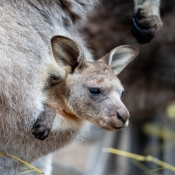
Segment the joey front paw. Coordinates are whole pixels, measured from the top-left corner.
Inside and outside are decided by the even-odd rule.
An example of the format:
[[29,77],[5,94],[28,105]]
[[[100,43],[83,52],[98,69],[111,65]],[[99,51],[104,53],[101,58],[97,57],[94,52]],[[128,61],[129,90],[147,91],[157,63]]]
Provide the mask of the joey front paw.
[[42,140],[43,140],[48,137],[49,134],[52,127],[53,121],[55,117],[56,113],[55,109],[50,106],[46,105],[44,107],[44,111],[42,112],[37,120],[34,125],[33,128],[34,131],[32,133],[37,139]]
[[41,118],[39,118],[35,123],[33,127],[34,130],[35,128],[35,131],[31,133],[34,135],[35,135],[36,138],[40,140],[43,140],[48,137],[49,134],[52,126],[51,124],[47,125],[49,124],[43,122]]
[[150,42],[155,36],[158,31],[162,26],[162,23],[159,17],[154,15],[148,17],[146,11],[143,9],[139,8],[137,12],[134,16],[132,23],[132,33],[133,35],[137,40],[140,44],[144,44]]

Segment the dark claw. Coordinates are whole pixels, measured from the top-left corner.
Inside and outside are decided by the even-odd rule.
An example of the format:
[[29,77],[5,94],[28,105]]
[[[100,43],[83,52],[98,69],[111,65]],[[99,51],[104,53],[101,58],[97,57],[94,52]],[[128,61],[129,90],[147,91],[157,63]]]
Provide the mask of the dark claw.
[[145,17],[141,19],[142,18],[140,18],[136,15],[134,15],[133,21],[134,19],[133,23],[134,21],[136,26],[137,25],[140,29],[144,30],[142,29],[148,29],[146,30],[150,29],[149,30],[153,28],[155,28],[155,31],[157,29],[157,25],[158,21],[159,21],[157,16],[152,16],[145,18]]
[[50,106],[46,105],[44,107],[44,111],[41,113],[39,117],[35,123],[33,127],[33,129],[35,129],[34,133],[33,131],[32,134],[38,139],[43,140],[48,137],[49,134],[52,127],[53,121],[55,117],[56,113],[55,109]]
[[38,122],[39,118],[36,123],[33,125],[33,129],[35,129],[39,127],[40,127],[40,123]]
[[152,32],[154,31],[150,32],[150,30],[146,30],[139,28],[139,27],[135,21],[135,20],[133,17],[132,29],[131,31],[133,35],[137,40],[140,44],[144,44],[150,42],[154,37],[156,33]]
[[45,130],[45,127],[41,125],[38,129],[34,132],[33,133],[37,138],[44,134]]
[[48,137],[50,131],[45,131],[45,133],[38,139],[43,140]]

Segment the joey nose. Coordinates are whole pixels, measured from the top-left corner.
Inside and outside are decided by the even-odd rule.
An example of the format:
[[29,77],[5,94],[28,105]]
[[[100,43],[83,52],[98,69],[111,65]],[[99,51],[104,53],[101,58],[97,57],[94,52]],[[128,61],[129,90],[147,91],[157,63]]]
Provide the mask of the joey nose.
[[117,118],[123,123],[125,123],[129,118],[129,114],[128,110],[118,110],[117,113]]

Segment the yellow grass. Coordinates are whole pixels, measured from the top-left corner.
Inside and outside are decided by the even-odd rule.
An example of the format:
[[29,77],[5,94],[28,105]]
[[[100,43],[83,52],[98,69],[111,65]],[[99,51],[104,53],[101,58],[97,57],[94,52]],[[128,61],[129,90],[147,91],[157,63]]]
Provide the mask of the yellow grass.
[[[137,161],[141,161],[152,162],[160,166],[165,169],[168,169],[174,172],[175,172],[175,167],[171,165],[156,158],[150,155],[144,156],[135,154],[128,152],[123,151],[121,150],[110,148],[104,148],[103,151],[106,152],[112,153],[115,154],[126,157],[137,160]],[[154,171],[153,169],[152,171]]]
[[38,173],[41,174],[45,175],[42,171],[28,163],[21,159],[13,155],[5,153],[6,152],[0,151],[0,156],[7,156],[12,158],[20,162],[25,165],[32,170],[33,170]]

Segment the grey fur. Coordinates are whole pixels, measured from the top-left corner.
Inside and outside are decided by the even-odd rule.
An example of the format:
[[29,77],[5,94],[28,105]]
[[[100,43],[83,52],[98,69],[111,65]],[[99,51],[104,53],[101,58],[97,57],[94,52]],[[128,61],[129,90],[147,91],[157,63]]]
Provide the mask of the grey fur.
[[[82,47],[85,56],[88,60],[92,60],[92,55],[88,50],[85,43],[78,33],[76,28],[78,23],[85,19],[87,15],[99,1],[93,0],[81,1],[65,0],[67,1],[51,0],[0,0],[0,55],[0,131],[1,135],[0,140],[0,149],[10,154],[12,154],[28,162],[35,160],[32,164],[40,168],[48,175],[50,174],[51,167],[50,163],[42,164],[43,161],[39,161],[40,157],[56,150],[67,144],[76,137],[76,134],[80,132],[81,129],[74,131],[75,130],[63,131],[68,133],[64,138],[61,130],[58,133],[52,132],[50,136],[42,142],[36,139],[32,134],[31,129],[43,109],[43,104],[47,98],[43,91],[48,74],[48,67],[52,64],[54,60],[51,49],[50,40],[54,35],[62,35],[72,39]],[[18,162],[5,156],[6,157],[0,157],[0,172],[4,175],[17,175],[22,167]],[[41,160],[46,159],[50,162],[50,156],[41,157]],[[41,145],[45,146],[41,150]],[[65,2],[69,3],[66,7]]]

